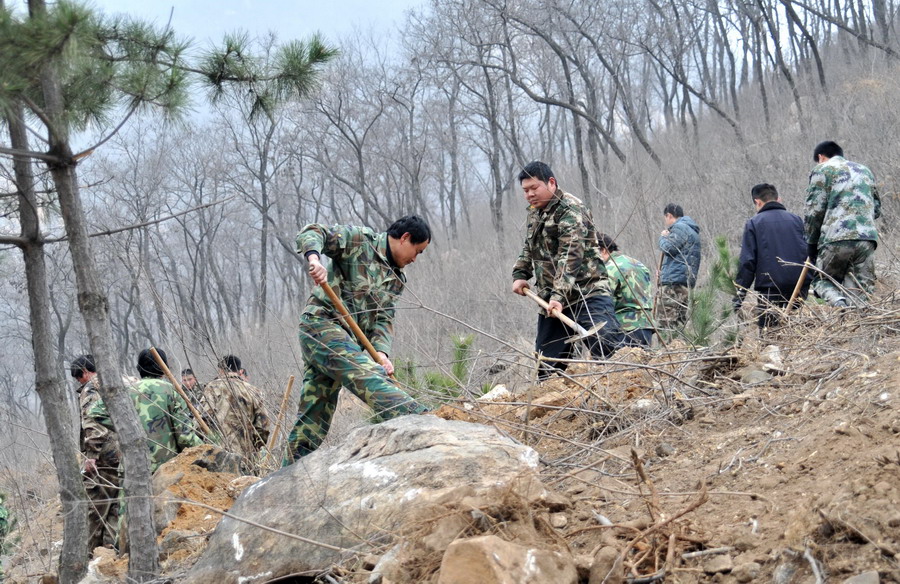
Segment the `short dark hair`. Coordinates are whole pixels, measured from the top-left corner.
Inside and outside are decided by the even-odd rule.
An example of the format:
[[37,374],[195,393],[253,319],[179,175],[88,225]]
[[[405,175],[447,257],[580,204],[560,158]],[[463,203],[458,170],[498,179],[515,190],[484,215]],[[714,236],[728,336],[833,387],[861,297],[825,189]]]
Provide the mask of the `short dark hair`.
[[751,192],[752,199],[765,202],[770,202],[778,199],[779,195],[775,186],[767,183],[763,183],[753,186]]
[[71,362],[70,369],[70,373],[71,377],[77,379],[81,377],[84,372],[96,372],[96,365],[92,354],[85,354],[77,357]]
[[394,222],[387,230],[388,236],[398,239],[405,233],[410,233],[410,239],[413,244],[417,244],[425,242],[430,242],[432,238],[432,233],[428,224],[424,219],[417,215],[407,215]]
[[[160,378],[164,376],[164,372],[154,358],[149,349],[144,349],[138,354],[137,367],[140,378]],[[162,349],[156,349],[163,362],[168,366],[168,362],[166,352]]]
[[240,358],[234,355],[226,355],[219,360],[218,364],[218,368],[224,371],[228,371],[238,373],[241,368],[241,362]]
[[683,208],[679,205],[674,203],[670,203],[665,206],[664,210],[664,214],[670,214],[677,218],[683,217],[684,215]]
[[195,376],[194,371],[190,368],[186,368],[181,371],[181,376],[183,377],[188,375]]
[[835,141],[824,141],[816,145],[813,154],[813,161],[818,163],[818,156],[823,155],[827,158],[831,158],[835,156],[843,156],[844,154],[842,149]]
[[525,180],[529,178],[535,178],[542,182],[547,183],[551,178],[555,178],[554,174],[550,167],[546,163],[539,161],[532,161],[525,166],[518,176],[520,184]]
[[600,247],[610,252],[614,252],[619,250],[619,248],[614,240],[608,235],[604,233],[600,233],[598,236],[598,242]]

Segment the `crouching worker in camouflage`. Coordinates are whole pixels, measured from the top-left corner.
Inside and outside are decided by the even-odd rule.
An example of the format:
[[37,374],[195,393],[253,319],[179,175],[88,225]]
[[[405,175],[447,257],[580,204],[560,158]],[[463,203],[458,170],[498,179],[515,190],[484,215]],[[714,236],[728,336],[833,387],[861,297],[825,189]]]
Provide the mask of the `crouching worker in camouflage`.
[[[380,356],[380,363],[375,363],[363,350],[350,331],[343,326],[338,312],[320,285],[315,288],[300,319],[299,338],[304,358],[304,379],[296,421],[288,442],[288,452],[283,462],[285,466],[318,448],[329,430],[341,387],[346,387],[371,407],[384,419],[412,413],[422,413],[428,409],[414,400],[384,374],[393,374],[394,367],[389,358],[396,302],[407,282],[402,268],[415,261],[431,241],[431,231],[426,222],[417,215],[403,217],[391,225],[385,233],[377,233],[367,227],[306,225],[297,237],[297,249],[308,261],[310,275],[317,285],[328,281]],[[332,259],[328,270],[321,262],[322,253]]]
[[805,228],[810,260],[821,273],[813,283],[815,294],[834,307],[864,306],[874,291],[875,277],[874,254],[879,236],[874,221],[880,217],[881,204],[874,176],[867,167],[844,158],[842,149],[836,142],[826,141],[815,146],[813,157],[816,164],[810,175],[806,201]]
[[252,470],[257,460],[260,450],[265,447],[269,434],[269,420],[266,414],[260,390],[242,378],[241,373],[242,369],[240,357],[226,354],[218,363],[218,377],[203,387],[200,408],[208,424],[217,435],[217,440],[225,449],[240,455],[247,470]]
[[[561,190],[549,166],[536,160],[528,164],[520,173],[518,177],[528,204],[527,231],[523,249],[513,268],[513,292],[524,296],[530,277],[535,277],[535,293],[549,303],[550,309],[562,312],[588,330],[603,322],[599,332],[585,340],[593,356],[598,359],[612,355],[623,343],[623,336],[615,316],[606,269],[600,256],[596,232],[590,212],[578,198]],[[558,319],[547,314],[539,314],[535,350],[544,356],[553,359],[568,359],[574,354],[574,343],[565,343],[576,332],[570,330]],[[539,368],[539,380],[547,379],[556,369],[563,370],[568,366],[563,361],[548,365],[542,361]]]
[[[151,461],[151,472],[155,471],[163,464],[185,449],[202,444],[202,440],[195,434],[192,418],[185,402],[176,392],[173,386],[167,381],[163,379],[164,373],[153,357],[148,348],[139,353],[137,365],[140,381],[128,389],[141,423],[147,435],[147,440]],[[114,429],[103,400],[99,399],[89,413],[89,417],[108,428]],[[168,365],[166,353],[159,348],[158,352],[163,361]]]
[[598,237],[600,248],[600,256],[604,260],[609,280],[615,307],[615,314],[625,337],[625,345],[647,347],[651,345],[654,328],[651,318],[653,306],[650,270],[637,260],[621,253],[616,242],[608,235],[601,233]]

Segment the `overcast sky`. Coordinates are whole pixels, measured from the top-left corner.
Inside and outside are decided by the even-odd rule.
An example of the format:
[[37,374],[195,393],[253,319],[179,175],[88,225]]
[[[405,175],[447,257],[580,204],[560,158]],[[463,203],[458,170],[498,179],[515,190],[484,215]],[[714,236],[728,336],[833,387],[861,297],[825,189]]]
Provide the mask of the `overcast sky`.
[[91,4],[108,14],[127,13],[162,25],[168,22],[171,12],[173,29],[180,35],[193,38],[197,46],[202,47],[221,40],[223,33],[244,30],[256,36],[275,30],[280,40],[304,38],[319,30],[328,40],[335,42],[356,28],[362,30],[377,29],[392,34],[403,21],[405,11],[420,6],[421,0],[198,0],[170,0],[166,3],[143,0],[90,0]]

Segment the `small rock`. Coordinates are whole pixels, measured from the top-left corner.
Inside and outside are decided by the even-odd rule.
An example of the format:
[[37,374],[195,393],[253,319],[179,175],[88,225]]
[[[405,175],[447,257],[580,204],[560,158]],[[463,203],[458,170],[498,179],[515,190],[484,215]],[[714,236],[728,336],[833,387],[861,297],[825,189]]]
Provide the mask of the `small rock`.
[[844,580],[842,584],[880,584],[880,579],[878,571],[866,571],[850,578]]
[[873,486],[874,492],[880,495],[884,495],[888,493],[892,489],[892,485],[886,481],[880,481]]
[[555,513],[550,515],[550,522],[551,526],[557,529],[561,529],[566,527],[568,523],[568,517],[563,513]]
[[586,554],[579,554],[574,557],[576,569],[578,574],[579,582],[585,582],[589,580],[591,568],[594,562],[593,556]]
[[725,554],[723,555],[717,555],[710,558],[703,563],[703,570],[708,574],[713,574],[730,572],[733,568],[733,561],[730,555]]
[[735,549],[741,552],[744,552],[755,549],[758,545],[758,537],[751,534],[744,534],[735,539],[732,545]]
[[748,367],[741,377],[741,382],[748,385],[752,385],[765,382],[772,379],[772,375],[760,368],[754,367]]
[[455,541],[449,546],[442,559],[438,584],[468,584],[475,582],[482,584],[503,584],[509,582],[550,582],[562,584],[577,584],[578,576],[573,557],[566,554],[535,548],[531,548],[505,541],[496,536],[490,535]]
[[757,578],[761,569],[761,565],[755,562],[748,562],[739,564],[732,569],[732,574],[740,584],[745,584]]
[[593,558],[593,563],[590,570],[589,584],[621,584],[625,581],[622,566],[619,560],[619,552],[615,547],[607,546],[600,549]]
[[845,421],[837,424],[833,429],[834,433],[841,435],[849,435],[850,431],[849,424]]
[[362,567],[364,570],[371,571],[377,564],[380,558],[380,557],[373,554],[368,554],[363,558],[362,563]]
[[666,457],[675,454],[676,450],[671,444],[663,442],[658,445],[655,450],[657,456],[662,457]]
[[421,540],[426,547],[433,551],[445,551],[450,544],[468,529],[470,523],[463,515],[449,515],[438,520],[433,526],[430,533]]

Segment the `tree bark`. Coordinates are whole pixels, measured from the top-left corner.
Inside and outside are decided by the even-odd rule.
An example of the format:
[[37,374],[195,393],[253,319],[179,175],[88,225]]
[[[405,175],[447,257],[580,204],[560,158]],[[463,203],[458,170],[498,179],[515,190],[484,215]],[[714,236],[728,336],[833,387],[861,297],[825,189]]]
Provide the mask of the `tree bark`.
[[[58,575],[60,584],[73,584],[81,580],[86,572],[89,553],[88,544],[88,503],[77,456],[78,450],[66,393],[65,381],[59,375],[52,349],[53,341],[49,301],[50,297],[43,243],[41,238],[37,199],[31,160],[24,156],[14,156],[13,162],[19,200],[21,234],[25,242],[23,247],[35,372],[35,388],[41,400],[44,420],[50,437],[51,451],[59,484],[64,526],[62,547],[59,559]],[[15,107],[16,111],[7,117],[12,148],[28,151],[27,137],[22,107]]]
[[[61,162],[49,163],[51,176],[57,191],[75,272],[79,307],[83,317],[98,371],[101,395],[107,407],[117,434],[125,469],[124,484],[128,517],[128,536],[130,544],[129,579],[139,583],[155,580],[160,571],[151,485],[150,461],[145,432],[129,395],[124,388],[115,355],[108,312],[108,301],[95,270],[77,180],[65,117],[65,103],[58,75],[52,62],[40,74],[46,117],[53,126],[48,127],[49,153]],[[46,15],[45,0],[29,0],[29,10],[32,18]]]

